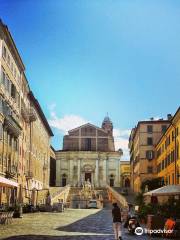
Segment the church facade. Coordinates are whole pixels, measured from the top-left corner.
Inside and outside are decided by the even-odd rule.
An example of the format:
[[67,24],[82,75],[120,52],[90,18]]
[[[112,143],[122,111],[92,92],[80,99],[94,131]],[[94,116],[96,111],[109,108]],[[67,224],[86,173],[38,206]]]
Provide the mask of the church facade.
[[63,143],[63,149],[59,151],[56,151],[56,186],[64,186],[69,183],[72,186],[81,186],[86,181],[90,181],[92,186],[97,187],[105,187],[107,184],[113,186],[120,186],[120,171],[119,171],[121,152],[115,151],[113,133],[113,125],[111,121],[108,116],[105,117],[101,128],[95,126],[89,123],[86,124],[69,131],[67,135],[64,136]]

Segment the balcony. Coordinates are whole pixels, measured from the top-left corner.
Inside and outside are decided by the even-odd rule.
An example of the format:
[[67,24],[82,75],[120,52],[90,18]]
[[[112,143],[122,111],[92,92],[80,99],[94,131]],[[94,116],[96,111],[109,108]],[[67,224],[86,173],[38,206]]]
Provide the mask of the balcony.
[[37,120],[37,116],[35,111],[31,106],[29,113],[29,121],[32,122]]
[[33,173],[30,171],[28,171],[25,173],[26,179],[32,179],[33,177]]
[[36,121],[37,117],[35,110],[34,110],[31,106],[30,109],[27,108],[23,102],[22,101],[21,108],[21,112],[22,116],[26,122],[31,122]]
[[28,110],[26,107],[24,102],[21,102],[21,112],[22,116],[27,123],[29,121],[29,117]]
[[11,165],[13,166],[8,167],[7,171],[5,172],[6,174],[6,178],[15,178],[17,174],[17,166],[15,165]]
[[18,138],[21,133],[21,129],[22,130],[20,126],[16,120],[14,119],[12,115],[7,115],[5,118],[4,124],[6,129],[14,136]]

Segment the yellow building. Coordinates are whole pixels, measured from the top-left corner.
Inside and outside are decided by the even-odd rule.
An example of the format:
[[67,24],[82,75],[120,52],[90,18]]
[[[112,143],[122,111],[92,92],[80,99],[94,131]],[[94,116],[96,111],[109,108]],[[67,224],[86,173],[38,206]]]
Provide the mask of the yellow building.
[[179,142],[180,144],[180,108],[179,108],[172,119],[170,125],[158,143],[156,147],[156,150],[157,156],[153,164],[157,166],[157,176],[161,178],[162,178],[162,183],[166,185],[169,184],[180,184],[179,177],[180,177],[179,172],[180,174],[180,158],[179,154],[180,148]]
[[10,204],[16,201],[23,202],[32,202],[32,191],[35,189],[40,190],[40,189],[49,187],[49,178],[50,142],[50,138],[53,134],[38,102],[31,91],[25,75],[25,67],[20,56],[12,37],[6,25],[5,26],[1,20],[0,22],[0,203],[6,203]]
[[120,164],[120,187],[123,188],[129,188],[130,186],[130,162],[128,161],[121,161]]

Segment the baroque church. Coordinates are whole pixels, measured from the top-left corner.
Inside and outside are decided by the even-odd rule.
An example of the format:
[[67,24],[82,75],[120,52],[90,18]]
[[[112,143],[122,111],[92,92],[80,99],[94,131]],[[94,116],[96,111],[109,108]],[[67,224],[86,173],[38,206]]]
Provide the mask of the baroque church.
[[113,134],[113,125],[109,117],[107,115],[103,120],[101,128],[100,128],[89,123],[83,125],[69,131],[67,135],[64,136],[63,143],[63,150],[56,151],[56,186],[64,186],[68,184],[79,187],[83,185],[85,181],[90,181],[93,187],[105,187],[107,184],[111,186],[119,186],[120,182],[120,161],[121,153],[115,150]]

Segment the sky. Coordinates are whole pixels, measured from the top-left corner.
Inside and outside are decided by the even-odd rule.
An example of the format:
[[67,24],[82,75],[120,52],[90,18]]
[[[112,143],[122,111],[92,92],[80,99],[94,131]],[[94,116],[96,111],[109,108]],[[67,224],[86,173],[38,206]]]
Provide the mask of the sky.
[[168,113],[174,114],[180,104],[180,0],[152,0],[148,1],[138,0],[8,0],[0,0],[0,16],[9,29],[12,35],[26,68],[26,75],[31,88],[42,107],[55,135],[51,141],[55,149],[61,149],[63,136],[69,130],[88,122],[100,127],[107,112],[113,123],[116,149],[122,148],[124,152],[123,160],[128,159],[128,139],[131,129],[141,120],[145,120],[152,117],[159,118],[165,118]]

